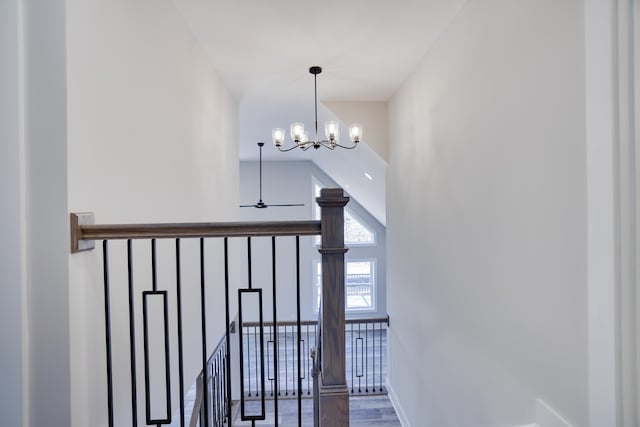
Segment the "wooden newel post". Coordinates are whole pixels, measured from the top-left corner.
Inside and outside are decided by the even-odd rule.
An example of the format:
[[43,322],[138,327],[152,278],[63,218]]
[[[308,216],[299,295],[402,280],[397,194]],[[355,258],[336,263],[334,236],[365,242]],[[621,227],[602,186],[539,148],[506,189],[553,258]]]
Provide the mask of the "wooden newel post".
[[319,381],[319,397],[320,427],[341,427],[349,425],[349,393],[346,381],[345,330],[345,276],[344,255],[347,250],[344,245],[344,207],[350,199],[345,197],[342,189],[322,189],[317,201],[321,209],[322,246],[319,250],[322,255],[322,282],[321,331],[321,369]]

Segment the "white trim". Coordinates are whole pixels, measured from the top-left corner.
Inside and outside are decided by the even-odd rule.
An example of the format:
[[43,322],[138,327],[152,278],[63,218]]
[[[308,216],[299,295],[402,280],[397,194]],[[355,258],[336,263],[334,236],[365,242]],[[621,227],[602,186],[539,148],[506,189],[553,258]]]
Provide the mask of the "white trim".
[[27,257],[27,193],[26,150],[26,86],[25,81],[26,77],[25,52],[25,7],[24,0],[18,0],[18,63],[19,121],[19,144],[20,150],[19,154],[20,170],[20,209],[21,213],[20,234],[21,248],[20,246],[21,271],[22,333],[23,339],[22,344],[23,366],[22,379],[23,383],[22,394],[23,427],[30,427],[30,375],[29,366],[30,354],[28,298]]
[[634,25],[638,18],[637,11],[634,17],[634,8],[640,7],[638,0],[626,1],[617,0],[616,52],[617,79],[616,94],[617,107],[616,140],[617,192],[616,209],[618,250],[617,261],[618,303],[619,307],[618,318],[620,353],[618,375],[619,390],[618,413],[622,425],[628,427],[640,425],[640,418],[638,400],[639,393],[638,368],[639,341],[637,337],[638,329],[637,320],[639,303],[637,280],[638,250],[640,239],[637,226],[638,192],[639,187],[636,166],[639,154],[636,145],[637,110],[635,111],[638,100],[636,69],[638,57],[634,52]]
[[617,384],[618,346],[616,338],[618,330],[616,298],[616,257],[615,178],[616,172],[614,164],[616,110],[614,44],[615,25],[614,14],[616,0],[585,0],[584,8],[585,18],[585,105],[587,156],[587,236],[588,349],[589,417],[591,426],[615,426],[619,423],[617,403],[619,397]]
[[388,396],[402,426],[403,427],[411,427],[407,417],[401,405],[400,404],[396,394],[394,390],[391,386],[388,380],[385,380],[385,385],[387,390]]

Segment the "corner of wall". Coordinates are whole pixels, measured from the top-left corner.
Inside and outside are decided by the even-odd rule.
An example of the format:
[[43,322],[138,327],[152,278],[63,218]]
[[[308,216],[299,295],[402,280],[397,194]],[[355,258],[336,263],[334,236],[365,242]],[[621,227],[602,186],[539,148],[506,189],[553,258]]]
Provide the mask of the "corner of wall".
[[388,395],[394,409],[402,426],[403,427],[411,427],[407,417],[401,405],[393,388],[390,384],[388,380],[384,382],[387,389]]

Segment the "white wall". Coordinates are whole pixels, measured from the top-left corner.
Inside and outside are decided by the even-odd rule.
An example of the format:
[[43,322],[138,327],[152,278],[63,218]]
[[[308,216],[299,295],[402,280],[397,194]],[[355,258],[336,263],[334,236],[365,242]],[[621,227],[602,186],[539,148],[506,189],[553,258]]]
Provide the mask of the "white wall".
[[[239,215],[243,221],[312,220],[315,201],[313,190],[313,177],[324,187],[337,187],[336,183],[311,161],[269,161],[263,163],[263,201],[268,204],[291,204],[304,203],[302,207],[272,207],[264,209],[242,208]],[[346,254],[345,259],[376,259],[376,266],[378,294],[376,311],[357,313],[348,313],[348,318],[363,317],[381,317],[386,315],[386,237],[385,228],[352,197],[347,206],[356,215],[364,220],[376,233],[377,245],[373,247],[352,247]],[[294,320],[296,315],[296,278],[292,262],[295,258],[295,238],[278,238],[277,255],[278,290],[277,299],[279,320]],[[318,316],[314,311],[313,278],[312,261],[322,259],[310,237],[300,237],[301,271],[301,319],[306,320],[314,319]],[[258,238],[252,244],[254,286],[266,286],[268,290],[263,297],[265,301],[265,307],[271,307],[271,243],[269,238]],[[240,194],[241,204],[256,204],[259,194],[259,162],[240,162]],[[268,308],[264,318],[271,319],[271,308]],[[264,150],[273,150],[268,145]]]
[[3,424],[11,426],[21,426],[23,422],[23,410],[26,405],[23,401],[23,392],[26,388],[23,384],[23,375],[26,365],[24,352],[26,324],[23,320],[24,313],[23,298],[25,275],[22,268],[24,244],[23,226],[24,208],[22,186],[24,182],[23,175],[24,154],[21,127],[21,70],[20,57],[22,48],[20,2],[16,0],[0,3],[0,56],[2,63],[0,70],[0,234],[4,237],[0,240],[0,340],[2,347],[0,361],[0,412]]
[[[68,210],[73,212],[92,211],[98,223],[216,221],[234,219],[238,203],[237,104],[227,91],[204,53],[191,34],[170,0],[132,1],[70,0],[68,4],[68,63],[69,197]],[[104,327],[101,249],[70,256],[71,325],[72,409],[74,426],[106,426],[106,396],[104,350]],[[129,424],[130,393],[127,372],[129,362],[125,245],[122,241],[111,246],[113,308],[114,368],[126,374],[114,383],[117,409],[125,415],[116,421],[116,426]],[[183,271],[185,363],[185,384],[188,389],[200,369],[198,241],[184,241],[183,246]],[[208,352],[212,351],[224,328],[224,304],[222,283],[221,242],[207,243],[208,308]],[[169,290],[169,317],[174,326],[176,315],[174,242],[158,241],[159,289]],[[137,333],[142,337],[142,304],[140,292],[150,287],[148,242],[134,242]],[[144,403],[142,351],[137,355],[139,400]],[[172,368],[177,370],[176,329],[172,326],[170,338],[172,349]],[[178,381],[172,377],[173,407],[178,407]],[[143,405],[138,412],[141,421],[144,414]]]
[[586,179],[584,36],[583,2],[481,0],[468,2],[390,103],[391,150],[387,184],[388,270],[388,311],[393,320],[390,335],[389,383],[408,425],[467,426],[506,426],[534,422],[536,397],[543,400],[576,426],[588,426]]
[[[371,101],[326,101],[322,104],[333,112],[340,120],[348,126],[353,123],[360,123],[366,131],[366,144],[376,152],[385,162],[389,162],[389,142],[388,119],[388,107],[387,102]],[[344,135],[345,140],[349,135]]]

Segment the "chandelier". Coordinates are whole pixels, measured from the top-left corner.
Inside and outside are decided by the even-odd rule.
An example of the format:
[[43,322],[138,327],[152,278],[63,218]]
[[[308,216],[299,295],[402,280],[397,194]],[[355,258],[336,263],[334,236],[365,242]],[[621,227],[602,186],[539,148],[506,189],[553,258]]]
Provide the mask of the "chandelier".
[[280,151],[285,152],[298,148],[304,151],[312,147],[318,150],[321,146],[333,150],[337,147],[348,149],[354,149],[360,141],[363,130],[361,124],[352,124],[349,128],[349,134],[351,145],[343,145],[339,143],[339,123],[336,121],[329,121],[325,122],[325,133],[326,139],[318,139],[317,87],[317,75],[322,72],[322,68],[318,66],[312,66],[308,71],[314,75],[314,94],[315,132],[313,141],[308,139],[308,134],[304,129],[304,124],[300,123],[292,123],[290,127],[290,135],[295,145],[288,148],[283,148],[285,141],[285,130],[281,128],[273,128],[272,133],[273,143]]

